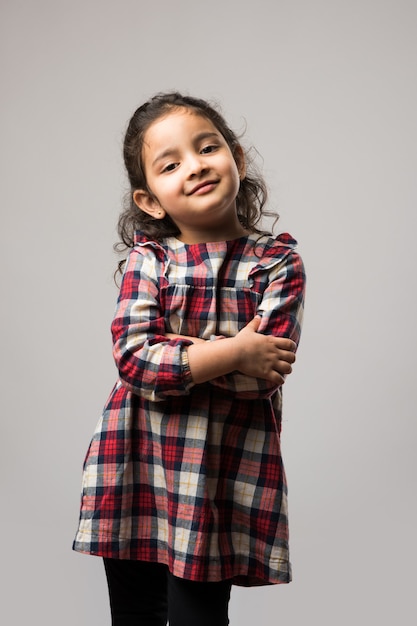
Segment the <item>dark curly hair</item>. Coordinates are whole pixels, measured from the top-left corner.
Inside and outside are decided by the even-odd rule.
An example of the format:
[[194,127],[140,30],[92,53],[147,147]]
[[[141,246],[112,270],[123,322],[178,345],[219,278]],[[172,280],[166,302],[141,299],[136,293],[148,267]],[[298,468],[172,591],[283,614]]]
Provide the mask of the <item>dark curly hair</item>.
[[[189,109],[209,120],[224,137],[233,155],[235,155],[240,144],[237,136],[228,126],[220,113],[204,100],[184,95],[177,92],[158,93],[137,109],[128,124],[123,146],[123,155],[130,185],[130,189],[126,196],[124,209],[119,217],[118,226],[119,242],[114,246],[117,251],[134,247],[134,232],[139,230],[149,237],[158,240],[168,236],[180,235],[179,229],[168,215],[161,219],[156,219],[138,208],[133,199],[133,192],[137,189],[143,189],[149,192],[142,159],[142,152],[144,136],[151,124],[172,110],[183,108]],[[238,218],[243,227],[251,232],[264,233],[257,227],[263,215],[274,215],[264,210],[267,197],[267,188],[262,176],[257,173],[246,151],[246,174],[240,185],[236,201]]]

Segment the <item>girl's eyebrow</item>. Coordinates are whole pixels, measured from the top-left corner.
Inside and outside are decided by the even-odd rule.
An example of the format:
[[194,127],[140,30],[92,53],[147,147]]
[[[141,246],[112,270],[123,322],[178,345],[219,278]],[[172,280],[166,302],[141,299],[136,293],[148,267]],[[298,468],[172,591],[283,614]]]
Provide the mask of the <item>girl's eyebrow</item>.
[[[219,138],[219,133],[212,131],[202,132],[197,134],[193,139],[193,143],[198,143],[203,140],[213,138]],[[152,163],[152,167],[159,161],[176,153],[178,151],[174,148],[168,148],[156,156],[156,157]]]
[[156,156],[156,157],[152,163],[152,167],[153,166],[159,161],[162,160],[167,157],[175,153],[177,151],[176,150],[172,148],[168,148]]
[[213,138],[217,138],[219,137],[219,133],[212,131],[206,131],[198,134],[194,137],[194,141],[197,142],[201,141],[205,139]]

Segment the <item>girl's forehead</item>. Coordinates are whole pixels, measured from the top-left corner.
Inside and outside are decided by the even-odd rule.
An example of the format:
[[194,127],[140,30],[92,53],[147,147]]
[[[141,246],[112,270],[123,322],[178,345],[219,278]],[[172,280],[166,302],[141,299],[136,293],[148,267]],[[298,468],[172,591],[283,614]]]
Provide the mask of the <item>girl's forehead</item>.
[[156,143],[174,139],[179,140],[188,138],[189,136],[203,131],[215,133],[221,135],[221,134],[211,121],[206,117],[198,112],[191,109],[183,108],[178,108],[164,114],[153,122],[146,131],[144,137],[144,145],[150,147]]

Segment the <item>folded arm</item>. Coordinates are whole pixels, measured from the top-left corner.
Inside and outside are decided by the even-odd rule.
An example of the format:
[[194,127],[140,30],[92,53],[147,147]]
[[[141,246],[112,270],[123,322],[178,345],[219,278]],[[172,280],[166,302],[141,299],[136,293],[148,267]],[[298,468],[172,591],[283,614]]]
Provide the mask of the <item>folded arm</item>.
[[278,266],[258,308],[258,316],[233,337],[224,338],[214,341],[208,341],[198,338],[166,333],[164,317],[160,309],[158,276],[162,274],[161,264],[152,253],[139,251],[134,248],[129,256],[123,278],[115,316],[112,325],[114,347],[113,351],[122,384],[133,392],[152,400],[162,400],[171,395],[187,395],[193,385],[208,382],[237,394],[255,395],[271,393],[284,382],[285,376],[290,373],[300,332],[304,286],[304,275],[301,261],[296,254]]
[[292,340],[263,335],[257,332],[261,322],[261,316],[257,316],[234,337],[224,339],[216,341],[206,341],[201,339],[172,334],[167,334],[167,338],[189,339],[193,342],[187,349],[189,364],[193,381],[197,384],[209,381],[236,371],[253,378],[260,378],[278,386],[283,384],[285,376],[291,372],[291,365],[295,360],[295,344]]

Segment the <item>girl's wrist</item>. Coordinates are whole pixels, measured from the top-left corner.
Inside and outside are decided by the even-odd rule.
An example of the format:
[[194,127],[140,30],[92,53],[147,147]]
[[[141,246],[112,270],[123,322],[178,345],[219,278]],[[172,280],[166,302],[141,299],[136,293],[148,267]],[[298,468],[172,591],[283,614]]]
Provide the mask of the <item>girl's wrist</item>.
[[190,368],[193,379],[196,384],[203,383],[223,375],[226,375],[238,369],[237,365],[239,362],[239,348],[234,338],[225,338],[220,341],[202,341],[206,345],[201,345],[201,343],[190,345],[185,349],[187,349]]

